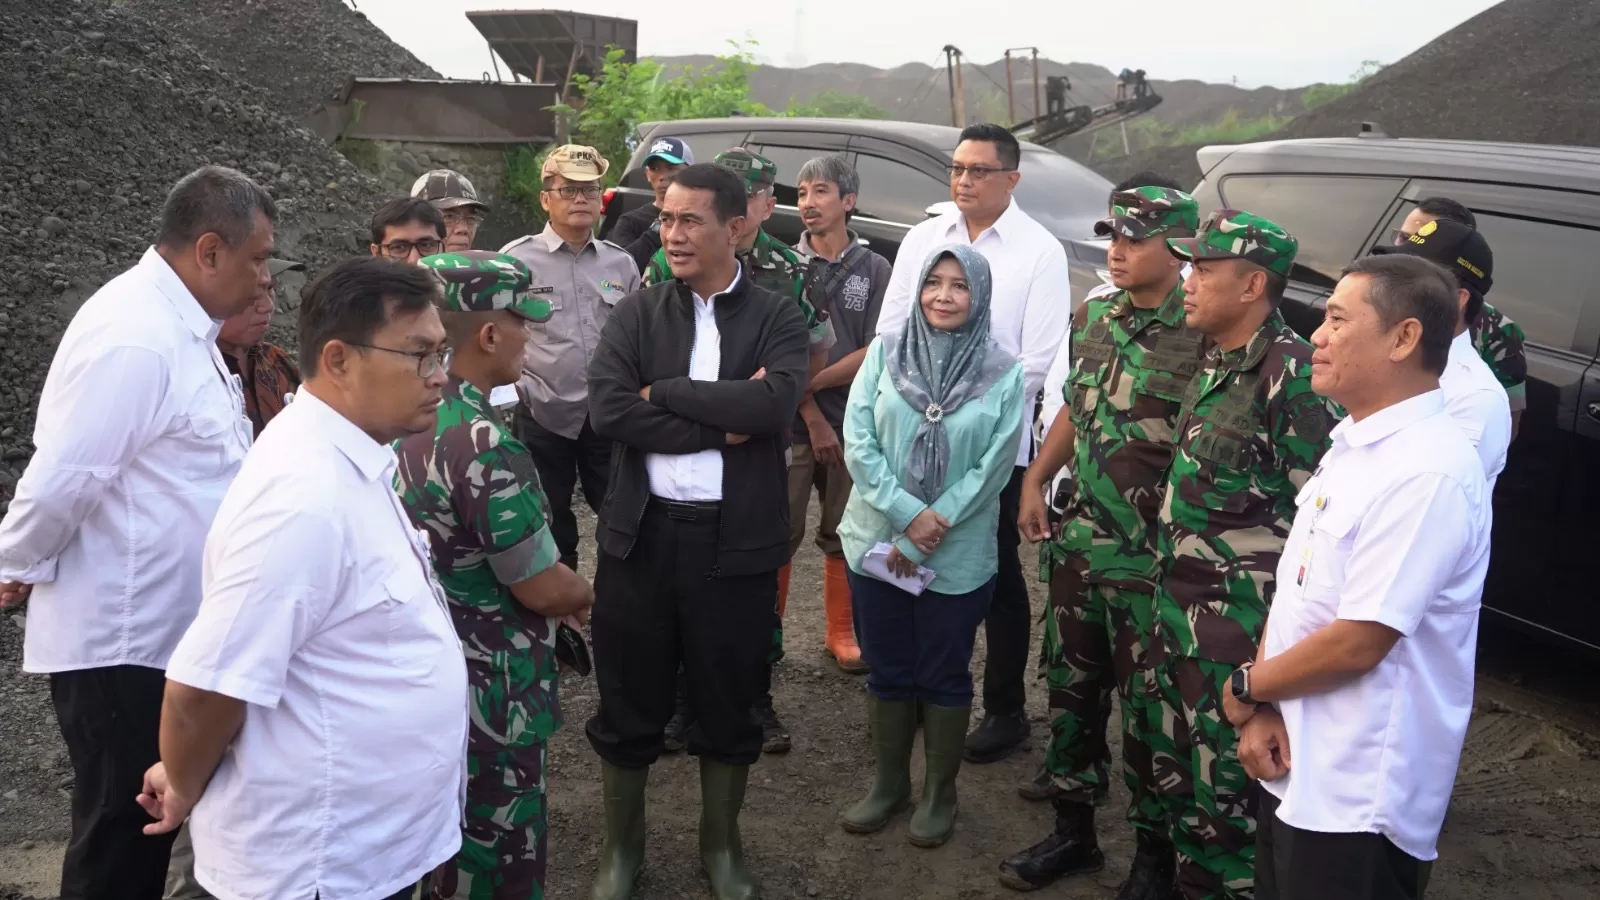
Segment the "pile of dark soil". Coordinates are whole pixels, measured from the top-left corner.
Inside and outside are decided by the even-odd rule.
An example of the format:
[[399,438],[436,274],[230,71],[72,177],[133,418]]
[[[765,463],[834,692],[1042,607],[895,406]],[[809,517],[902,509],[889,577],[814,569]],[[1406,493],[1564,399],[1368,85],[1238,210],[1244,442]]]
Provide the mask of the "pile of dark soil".
[[[1265,140],[1356,136],[1364,121],[1374,121],[1395,137],[1499,141],[1590,146],[1600,145],[1600,44],[1593,39],[1600,31],[1600,3],[1595,0],[1504,0],[1373,76],[1356,91],[1300,116]],[[1097,170],[1114,181],[1145,168],[1167,173],[1182,184],[1193,185],[1202,177],[1194,156],[1197,146],[1163,148],[1096,165]]]
[[166,30],[150,23],[122,4],[98,0],[12,0],[0,20],[0,235],[0,415],[0,513],[31,451],[30,437],[39,391],[62,331],[80,302],[112,276],[134,263],[153,237],[155,219],[167,190],[184,174],[208,162],[240,168],[270,190],[281,205],[278,239],[281,254],[305,261],[313,271],[324,263],[365,250],[364,223],[387,193],[310,132],[263,104],[263,92],[227,73]]
[[176,37],[186,41],[224,70],[255,86],[262,102],[295,120],[316,110],[352,76],[437,79],[441,76],[340,0],[124,0],[127,8]]

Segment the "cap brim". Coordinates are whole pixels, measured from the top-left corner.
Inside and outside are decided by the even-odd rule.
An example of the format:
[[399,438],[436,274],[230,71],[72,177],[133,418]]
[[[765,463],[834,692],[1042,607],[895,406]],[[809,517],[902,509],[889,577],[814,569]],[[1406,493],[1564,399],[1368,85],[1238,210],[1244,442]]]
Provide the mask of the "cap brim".
[[306,271],[306,264],[299,262],[276,258],[268,258],[268,267],[270,276],[274,278],[286,271]]
[[1206,258],[1199,254],[1201,243],[1199,238],[1191,237],[1187,238],[1167,238],[1168,251],[1178,258],[1191,261],[1198,258]]
[[451,197],[428,201],[440,210],[458,208],[462,206],[474,206],[487,212],[490,208],[485,204],[469,198]]
[[1095,235],[1102,237],[1119,234],[1134,240],[1142,240],[1162,234],[1169,230],[1169,225],[1153,225],[1130,216],[1115,216],[1100,220],[1094,226]]
[[654,159],[659,159],[674,165],[684,165],[685,161],[682,158],[665,153],[653,153],[644,158],[645,164]]
[[529,296],[510,307],[510,311],[523,318],[536,323],[548,321],[552,317],[553,309],[552,304],[548,301],[537,297]]

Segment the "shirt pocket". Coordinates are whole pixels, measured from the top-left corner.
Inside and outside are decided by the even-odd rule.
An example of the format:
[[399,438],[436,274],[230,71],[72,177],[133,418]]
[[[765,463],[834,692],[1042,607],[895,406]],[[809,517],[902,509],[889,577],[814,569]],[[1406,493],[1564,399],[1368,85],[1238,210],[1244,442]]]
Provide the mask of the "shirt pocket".
[[242,411],[236,408],[228,388],[219,383],[200,386],[190,403],[175,436],[183,448],[181,470],[186,479],[193,482],[205,482],[230,479],[234,474],[248,447],[242,436]]
[[397,566],[382,583],[378,608],[382,615],[389,662],[406,678],[424,681],[432,676],[443,646],[436,622],[442,612],[438,607],[439,601],[428,578],[408,561]]
[[1080,424],[1093,416],[1100,399],[1102,388],[1103,369],[1084,370],[1076,368],[1069,375],[1066,386],[1066,398],[1070,414],[1075,423]]
[[1353,546],[1358,518],[1351,510],[1332,511],[1315,509],[1317,498],[1313,498],[1308,508],[1302,508],[1301,513],[1315,516],[1308,540],[1302,552],[1304,559],[1297,561],[1297,573],[1303,570],[1301,587],[1304,605],[1302,621],[1307,633],[1330,624],[1337,618],[1342,586],[1345,580],[1346,568]]

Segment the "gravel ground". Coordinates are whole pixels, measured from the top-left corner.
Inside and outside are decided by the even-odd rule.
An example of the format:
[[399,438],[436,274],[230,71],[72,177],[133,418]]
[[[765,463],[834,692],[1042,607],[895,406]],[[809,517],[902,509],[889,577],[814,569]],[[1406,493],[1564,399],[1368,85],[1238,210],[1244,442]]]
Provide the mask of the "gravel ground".
[[[994,879],[998,861],[1042,837],[1049,825],[1048,808],[1019,799],[1015,786],[1039,764],[1046,726],[1043,684],[1030,682],[1033,748],[994,766],[965,766],[960,777],[961,804],[956,835],[945,847],[928,852],[904,841],[904,814],[878,836],[845,835],[834,820],[864,789],[870,776],[862,679],[844,675],[822,654],[821,557],[808,543],[796,559],[787,623],[787,656],[776,672],[776,706],[794,738],[790,754],[766,757],[753,771],[742,824],[749,863],[768,900],[973,900],[1013,896]],[[1505,669],[1537,664],[1553,682],[1550,657],[1537,645],[1518,646],[1510,659],[1492,660],[1497,679],[1480,679],[1479,700],[1429,900],[1501,900],[1510,896],[1575,900],[1600,896],[1600,740],[1600,716],[1592,699],[1550,713],[1550,692],[1528,699],[1506,687]],[[51,896],[67,826],[63,759],[42,678],[14,677],[0,683],[0,791],[18,791],[17,799],[0,800],[0,900],[19,900],[5,886],[41,899]],[[550,900],[576,900],[586,895],[602,837],[599,768],[581,728],[597,703],[593,679],[566,678],[562,687],[567,723],[552,742]],[[637,900],[672,900],[707,897],[697,860],[698,777],[691,758],[665,756],[651,775],[648,857]],[[1132,839],[1118,812],[1127,797],[1118,783],[1099,827],[1109,866],[1099,875],[1068,880],[1035,895],[1060,900],[1099,900],[1112,894],[1131,859]],[[17,671],[18,629],[8,623],[0,628],[0,671]],[[586,546],[582,569],[592,577],[592,554]],[[1043,595],[1035,588],[1035,609],[1042,609]],[[591,534],[593,519],[585,516],[581,526]],[[920,751],[913,775],[920,781]]]

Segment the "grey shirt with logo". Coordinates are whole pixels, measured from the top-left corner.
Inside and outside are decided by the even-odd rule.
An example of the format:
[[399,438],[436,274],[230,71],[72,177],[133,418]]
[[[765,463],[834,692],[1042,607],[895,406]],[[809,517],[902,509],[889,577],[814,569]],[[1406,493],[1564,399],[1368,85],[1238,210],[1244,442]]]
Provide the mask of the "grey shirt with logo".
[[577,439],[587,415],[587,369],[610,311],[620,299],[640,289],[640,272],[631,257],[616,245],[591,238],[576,254],[548,224],[543,232],[515,240],[500,250],[523,262],[532,274],[532,294],[551,302],[552,314],[547,322],[529,324],[530,336],[523,357],[523,375],[516,388],[536,424],[568,439]]
[[[813,285],[813,278],[826,295],[826,308],[837,339],[829,349],[828,364],[832,364],[869,344],[875,335],[881,305],[892,274],[892,265],[885,258],[859,243],[857,234],[851,231],[847,248],[838,260],[819,258],[810,245],[809,235],[803,233],[795,249],[807,261],[807,286]],[[814,398],[825,419],[842,438],[842,425],[850,387],[846,385],[817,392]],[[792,436],[794,443],[809,444],[809,434],[804,422],[797,417]],[[813,273],[812,266],[825,267],[822,271]]]

